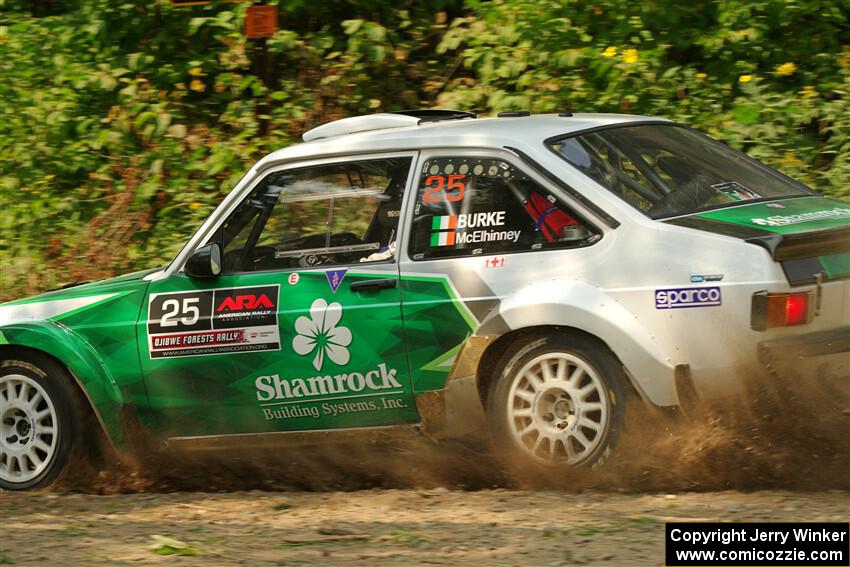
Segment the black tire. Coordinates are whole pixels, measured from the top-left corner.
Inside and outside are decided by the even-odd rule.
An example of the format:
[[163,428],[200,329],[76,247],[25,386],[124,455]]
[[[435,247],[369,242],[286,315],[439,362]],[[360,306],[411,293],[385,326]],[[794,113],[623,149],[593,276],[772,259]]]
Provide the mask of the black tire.
[[[77,444],[83,421],[81,408],[70,376],[64,368],[48,358],[35,355],[29,355],[0,360],[0,439],[0,488],[7,490],[25,490],[49,486],[67,469]],[[36,399],[35,393],[41,394],[44,399],[37,402],[31,409],[41,412],[52,409],[52,414],[37,419],[21,400],[9,399],[13,393],[30,392],[27,396],[31,402]],[[19,452],[28,448],[36,458],[41,457],[43,462],[36,465],[32,457],[23,457]],[[37,440],[49,447],[50,451],[37,448],[32,444]],[[54,434],[45,433],[54,423],[55,418]]]
[[[626,397],[631,391],[621,365],[611,351],[600,341],[586,335],[566,333],[554,333],[547,335],[527,338],[514,344],[504,353],[495,369],[494,380],[488,392],[487,411],[491,434],[497,452],[513,465],[530,466],[542,471],[598,468],[613,457],[624,422]],[[577,376],[573,382],[547,381],[532,393],[533,401],[519,399],[519,390],[526,396],[533,390],[529,374],[544,377],[544,365],[548,365],[550,375],[559,376],[561,360],[566,368],[561,372],[568,377]],[[598,422],[600,431],[594,432],[586,424],[590,421]],[[580,363],[584,365],[586,376],[574,372]],[[530,417],[516,417],[520,412],[530,412]],[[579,439],[582,434],[589,445],[584,447]],[[531,424],[535,428],[522,435],[520,430],[526,430]],[[577,393],[596,389],[596,394]],[[572,385],[582,386],[577,391]]]

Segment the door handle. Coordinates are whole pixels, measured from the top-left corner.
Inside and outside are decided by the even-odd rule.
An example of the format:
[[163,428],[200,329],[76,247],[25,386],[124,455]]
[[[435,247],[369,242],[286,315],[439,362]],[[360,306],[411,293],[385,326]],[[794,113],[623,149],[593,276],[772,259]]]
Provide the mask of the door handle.
[[370,291],[375,291],[385,289],[389,289],[397,287],[398,283],[398,279],[375,279],[373,280],[369,280],[354,282],[350,283],[350,289],[355,292]]

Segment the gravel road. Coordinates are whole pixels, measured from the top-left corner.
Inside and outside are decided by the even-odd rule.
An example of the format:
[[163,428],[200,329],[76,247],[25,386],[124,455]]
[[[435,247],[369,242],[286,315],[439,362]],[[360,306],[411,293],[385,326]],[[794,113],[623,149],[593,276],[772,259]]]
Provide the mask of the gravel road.
[[110,460],[49,490],[26,493],[0,492],[0,565],[325,565],[597,565],[610,567],[663,565],[665,521],[850,521],[850,437],[846,396],[832,396],[840,411],[824,412],[825,404],[804,405],[786,396],[778,401],[782,411],[762,412],[756,406],[721,412],[710,411],[671,421],[662,415],[633,413],[618,461],[604,470],[540,481],[524,467],[501,468],[491,456],[470,446],[447,447],[420,440],[412,444],[380,443],[365,448],[347,445],[315,449],[270,451],[259,460],[251,456],[226,461],[197,457],[184,461],[160,458],[158,466],[122,467]]
[[461,491],[437,488],[340,492],[270,492],[194,493],[96,495],[43,493],[0,493],[0,564],[31,565],[240,565],[542,565],[662,566],[665,521],[849,521],[850,493],[843,491],[801,493],[784,491],[627,494],[597,492],[529,491],[500,489]]

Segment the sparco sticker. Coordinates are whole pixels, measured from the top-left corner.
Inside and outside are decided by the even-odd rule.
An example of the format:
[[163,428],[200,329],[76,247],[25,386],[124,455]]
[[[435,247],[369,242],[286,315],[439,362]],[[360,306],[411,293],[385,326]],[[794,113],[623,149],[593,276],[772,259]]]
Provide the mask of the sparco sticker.
[[697,288],[679,288],[659,290],[655,290],[655,301],[656,309],[665,309],[721,306],[721,291],[720,287],[699,287]]
[[279,350],[280,344],[277,316],[279,285],[266,286],[155,294],[149,298],[148,323],[149,351],[151,358],[161,358],[241,352]]

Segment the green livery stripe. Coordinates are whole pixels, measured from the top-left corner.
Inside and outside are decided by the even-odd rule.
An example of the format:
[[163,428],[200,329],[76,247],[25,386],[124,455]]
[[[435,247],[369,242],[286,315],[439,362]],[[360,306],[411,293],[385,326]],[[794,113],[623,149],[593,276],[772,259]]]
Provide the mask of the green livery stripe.
[[[403,274],[403,280],[436,283],[442,284],[450,300],[454,302],[458,311],[472,332],[479,327],[479,323],[475,318],[462,300],[460,296],[454,288],[449,282],[446,277],[432,276],[425,276],[411,275]],[[409,305],[409,301],[404,303]]]
[[0,325],[23,321],[38,320],[51,320],[56,321],[63,320],[107,302],[112,302],[133,292],[131,291],[124,291],[111,293],[91,294],[87,296],[77,296],[65,297],[58,295],[47,301],[37,301],[25,303],[11,303],[0,306]]
[[0,332],[0,345],[6,344],[10,344],[8,340],[6,338],[1,329]]
[[460,344],[429,362],[421,367],[422,370],[427,370],[437,372],[450,372],[454,364],[454,362],[462,347],[466,341]]
[[409,362],[415,376],[414,391],[420,393],[444,388],[455,357],[479,324],[452,283],[449,277],[436,274],[414,274],[402,273],[402,294]]
[[131,290],[113,294],[109,297],[104,298],[99,301],[65,312],[51,318],[52,320],[59,321],[71,317],[96,306],[102,306],[103,302],[113,301],[130,294],[135,291]]
[[[479,323],[466,306],[460,295],[450,283],[446,276],[428,276],[408,274],[403,274],[403,279],[409,281],[416,281],[440,284],[444,289],[449,299],[455,303],[458,311],[472,332],[479,327]],[[376,277],[376,272],[365,272],[349,271],[346,277],[352,278],[363,277]],[[324,276],[326,270],[306,270],[297,272],[301,275],[319,275]],[[388,271],[385,277],[382,272],[381,277],[393,278],[397,275]]]
[[816,196],[775,201],[770,203],[753,203],[697,214],[696,217],[756,229],[775,234],[789,235],[846,226],[850,226],[850,204],[839,200]]
[[840,253],[831,255],[819,257],[820,263],[829,279],[841,278],[850,276],[850,253]]

